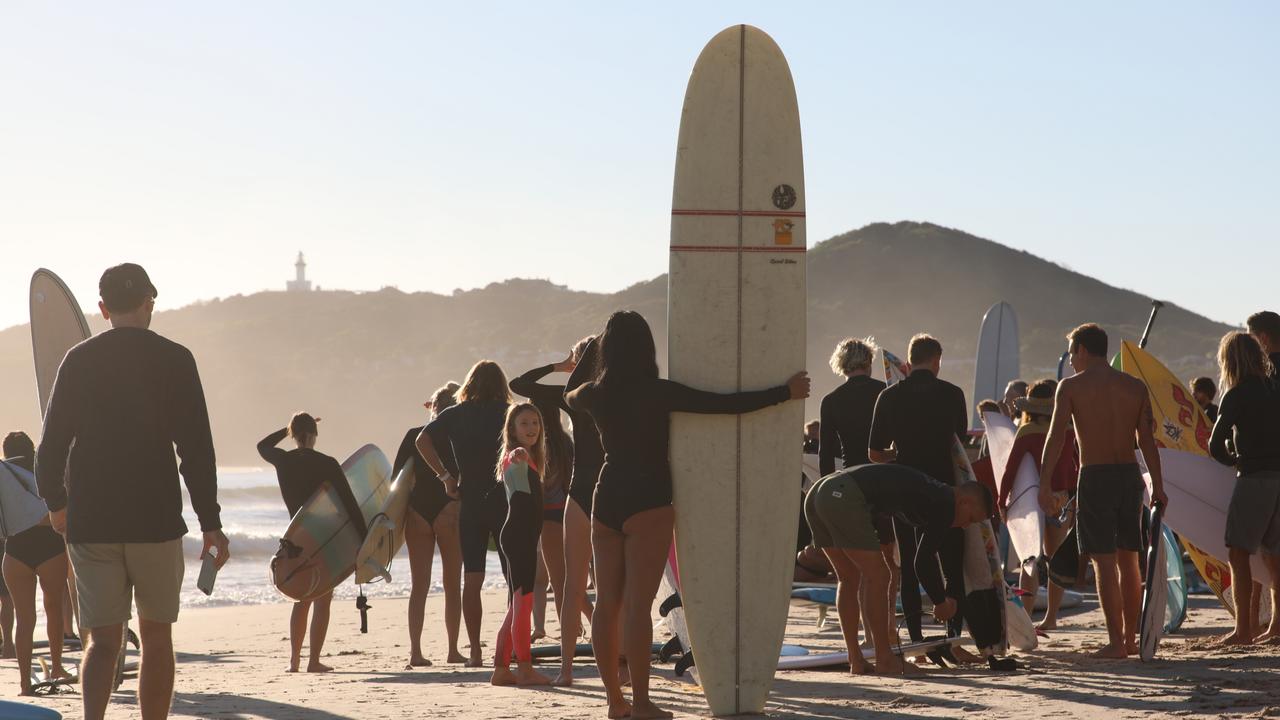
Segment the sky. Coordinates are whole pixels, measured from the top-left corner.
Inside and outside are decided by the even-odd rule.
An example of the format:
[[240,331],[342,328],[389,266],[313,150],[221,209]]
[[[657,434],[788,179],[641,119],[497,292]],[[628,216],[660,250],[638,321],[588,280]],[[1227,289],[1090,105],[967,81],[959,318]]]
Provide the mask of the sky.
[[516,276],[545,278],[581,290],[614,291],[665,272],[676,137],[687,76],[702,46],[722,28],[744,21],[767,30],[786,53],[795,79],[804,136],[809,244],[874,222],[927,221],[970,232],[1232,324],[1277,301],[1273,270],[1280,262],[1280,176],[1279,4],[1267,2],[895,3],[433,3],[411,2],[44,3],[15,1],[0,4],[0,308],[0,328],[27,321],[27,277],[43,266],[63,275],[82,303],[94,306],[100,271],[123,260],[143,263],[160,290],[160,310],[204,299],[283,288],[299,250],[306,253],[310,278],[324,288],[450,292]]

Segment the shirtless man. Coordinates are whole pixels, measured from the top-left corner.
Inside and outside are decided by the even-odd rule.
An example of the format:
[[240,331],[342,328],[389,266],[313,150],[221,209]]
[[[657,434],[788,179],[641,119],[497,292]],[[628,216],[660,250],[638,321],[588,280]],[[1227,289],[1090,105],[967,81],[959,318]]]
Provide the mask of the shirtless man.
[[1142,585],[1139,567],[1144,480],[1134,458],[1133,446],[1135,437],[1151,475],[1153,502],[1166,505],[1160,462],[1153,435],[1153,414],[1146,385],[1138,379],[1111,368],[1106,359],[1108,341],[1105,332],[1095,324],[1081,325],[1068,334],[1070,361],[1076,374],[1059,382],[1051,424],[1042,457],[1039,499],[1046,512],[1055,507],[1051,480],[1066,440],[1067,424],[1073,421],[1080,451],[1081,469],[1079,478],[1077,528],[1080,552],[1091,555],[1110,642],[1094,655],[1103,658],[1122,658],[1137,653],[1136,633],[1141,609]]

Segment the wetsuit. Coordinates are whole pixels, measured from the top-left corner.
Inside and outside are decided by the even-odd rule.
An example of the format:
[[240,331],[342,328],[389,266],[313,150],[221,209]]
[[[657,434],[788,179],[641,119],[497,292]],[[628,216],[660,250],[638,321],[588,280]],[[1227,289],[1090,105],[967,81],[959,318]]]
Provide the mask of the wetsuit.
[[303,448],[287,451],[276,446],[288,436],[288,429],[281,429],[267,436],[256,445],[261,457],[275,467],[282,497],[291,517],[295,516],[310,498],[327,482],[333,487],[352,524],[362,538],[368,532],[363,513],[337,460],[313,449]]
[[[1261,549],[1273,554],[1280,554],[1280,388],[1274,380],[1254,376],[1245,378],[1223,395],[1218,418],[1210,438],[1210,452],[1220,463],[1237,467],[1238,475],[1229,507],[1225,533],[1225,545],[1252,553]],[[1234,438],[1234,453],[1226,446],[1229,438]]]
[[672,480],[669,459],[670,413],[742,414],[783,402],[790,398],[789,388],[784,385],[765,390],[723,394],[696,390],[672,381],[655,378],[634,381],[623,387],[610,387],[593,380],[570,392],[566,397],[570,407],[590,414],[599,429],[606,458],[596,490],[593,518],[620,533],[626,520],[636,513],[672,504]]
[[540,412],[542,416],[548,454],[546,475],[544,479],[545,501],[544,510],[545,520],[562,522],[564,506],[573,468],[573,445],[563,427],[560,415],[562,410],[568,410],[564,400],[565,386],[541,384],[536,381],[556,371],[553,365],[545,365],[529,371],[510,381],[509,386],[512,392],[528,398]]
[[[865,375],[854,375],[824,397],[820,407],[820,419],[819,470],[823,477],[835,472],[835,457],[841,457],[845,468],[871,463],[868,457],[868,444],[875,407],[879,395],[886,387],[886,383]],[[876,518],[877,533],[884,545],[895,542],[891,516],[882,515]]]
[[[460,497],[459,533],[465,573],[483,573],[490,537],[496,537],[501,526],[502,516],[486,505],[485,498],[496,485],[495,474],[501,450],[501,440],[508,404],[500,401],[469,400],[444,410],[423,429],[443,458],[446,448],[450,448],[457,464]],[[495,498],[501,501],[501,493],[495,493]]]
[[[871,449],[886,450],[892,445],[897,448],[897,463],[920,471],[945,485],[952,486],[956,483],[951,450],[956,438],[964,438],[968,431],[968,412],[962,389],[938,378],[929,370],[921,369],[882,392],[877,401],[868,442]],[[908,561],[918,553],[919,534],[910,524],[895,519],[894,526],[902,561],[902,597],[905,620],[912,640],[923,639],[921,626],[923,614],[914,567],[919,564]],[[952,527],[942,545],[940,557],[947,582],[947,594],[959,603],[964,600],[963,567],[964,538],[962,529]],[[962,627],[961,612],[949,624],[949,630],[957,635]]]
[[938,605],[948,597],[937,558],[939,550],[948,543],[954,520],[955,503],[954,490],[918,471],[902,465],[870,464],[846,469],[826,477],[811,490],[806,502],[806,513],[814,527],[815,547],[874,551],[879,550],[873,517],[878,514],[890,515],[899,523],[912,527],[919,535],[919,551],[914,559],[915,575],[933,602]]
[[[566,400],[562,405],[572,421],[573,464],[568,495],[571,500],[578,504],[589,519],[592,515],[595,490],[604,461],[604,452],[597,427],[590,414],[570,408]],[[565,395],[595,377],[599,351],[597,339],[592,339],[586,346],[578,363],[565,386]]]
[[[34,571],[43,563],[65,553],[66,549],[64,538],[48,524],[43,522],[24,531],[11,536],[0,546],[5,554],[13,557]],[[33,458],[20,457],[6,458],[3,462],[17,466],[29,472],[33,472]],[[34,492],[36,488],[29,488]]]
[[531,619],[536,572],[538,564],[537,555],[542,523],[542,485],[536,468],[527,462],[513,461],[514,451],[503,459],[503,485],[507,501],[507,514],[499,535],[499,545],[507,562],[506,573],[509,590],[509,605],[507,614],[499,631],[495,651],[495,667],[506,667],[513,655],[520,662],[531,662]]
[[[433,524],[440,511],[453,501],[445,492],[442,484],[416,448],[416,440],[423,430],[423,425],[408,430],[399,447],[393,467],[392,478],[396,477],[409,459],[413,459],[413,469],[415,483],[409,499],[409,506],[429,524]],[[452,473],[456,472],[456,466],[446,452],[441,458],[446,468]]]

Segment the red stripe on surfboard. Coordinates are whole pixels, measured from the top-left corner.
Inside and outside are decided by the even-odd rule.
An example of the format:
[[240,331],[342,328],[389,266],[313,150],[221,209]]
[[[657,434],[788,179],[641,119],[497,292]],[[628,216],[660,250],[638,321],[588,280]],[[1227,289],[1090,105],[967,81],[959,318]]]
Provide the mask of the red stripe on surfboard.
[[750,246],[745,247],[721,246],[670,245],[671,252],[747,252],[770,253],[805,253],[808,249],[804,247],[784,247]]
[[787,211],[774,211],[698,210],[672,209],[672,216],[703,216],[726,217],[780,217],[805,218],[805,212]]

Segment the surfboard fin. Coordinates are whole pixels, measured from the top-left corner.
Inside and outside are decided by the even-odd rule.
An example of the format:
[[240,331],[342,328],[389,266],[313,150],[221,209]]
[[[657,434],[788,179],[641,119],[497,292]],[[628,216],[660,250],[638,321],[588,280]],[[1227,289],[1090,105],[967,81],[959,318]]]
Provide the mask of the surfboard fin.
[[678,593],[674,593],[662,602],[659,608],[660,616],[665,618],[674,609],[682,607],[682,601],[680,596]]
[[680,659],[676,663],[674,669],[676,676],[683,677],[688,670],[696,665],[692,650],[684,653]]
[[683,653],[683,646],[678,636],[674,636],[664,644],[658,652],[658,657],[659,661],[664,663],[668,662],[674,657]]

